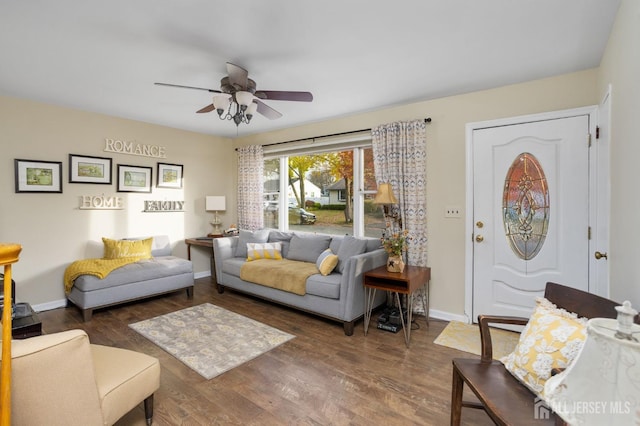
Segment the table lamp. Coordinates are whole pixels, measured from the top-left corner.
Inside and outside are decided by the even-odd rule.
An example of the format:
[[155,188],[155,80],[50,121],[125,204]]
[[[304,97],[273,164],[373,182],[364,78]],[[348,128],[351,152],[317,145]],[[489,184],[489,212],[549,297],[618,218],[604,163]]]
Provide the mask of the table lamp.
[[623,305],[615,308],[618,312],[618,319],[598,318],[589,319],[587,327],[587,337],[581,350],[570,366],[561,373],[550,378],[545,385],[545,403],[569,424],[593,425],[614,424],[640,424],[640,341],[640,326],[632,322],[637,313],[626,300]]
[[400,217],[397,212],[391,212],[389,206],[397,204],[398,202],[393,192],[392,187],[390,183],[382,183],[378,185],[376,196],[373,201],[374,204],[379,204],[383,206],[383,211],[385,219],[391,218],[397,222],[400,228],[402,228],[402,222]]
[[213,230],[211,235],[222,235],[221,222],[218,215],[219,211],[226,211],[226,196],[206,196],[205,207],[206,211],[214,211],[214,218],[211,224],[213,226]]

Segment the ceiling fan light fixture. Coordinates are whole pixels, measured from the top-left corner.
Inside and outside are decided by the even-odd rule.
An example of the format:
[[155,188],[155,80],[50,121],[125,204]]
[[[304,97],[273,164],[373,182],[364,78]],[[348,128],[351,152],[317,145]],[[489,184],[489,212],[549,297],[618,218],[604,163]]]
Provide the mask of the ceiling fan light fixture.
[[227,111],[230,105],[231,101],[231,99],[229,95],[225,94],[223,95],[217,95],[213,97],[213,103],[219,116],[223,115],[225,111]]
[[253,102],[253,96],[254,95],[249,92],[245,91],[239,91],[235,93],[235,98],[237,102],[240,106],[242,111],[245,111]]
[[257,103],[253,102],[250,103],[252,104],[250,104],[245,112],[246,117],[247,115],[248,120],[252,120],[251,119],[256,112],[258,107]]

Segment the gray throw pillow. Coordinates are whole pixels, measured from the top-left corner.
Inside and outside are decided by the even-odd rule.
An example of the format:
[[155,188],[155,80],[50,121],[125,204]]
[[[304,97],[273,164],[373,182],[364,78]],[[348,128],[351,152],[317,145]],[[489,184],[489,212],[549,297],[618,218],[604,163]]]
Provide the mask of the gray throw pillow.
[[364,253],[366,249],[367,240],[361,239],[351,236],[346,236],[341,243],[337,253],[339,261],[336,270],[341,273],[343,273],[348,259],[353,256]]
[[330,247],[329,247],[335,255],[337,253],[342,242],[345,236],[343,235],[334,235],[331,240]]
[[247,258],[247,243],[266,243],[268,239],[269,235],[269,229],[264,229],[262,230],[253,231],[243,230],[239,230],[239,240],[235,252],[235,257],[240,257]]
[[294,233],[294,234],[290,242],[287,258],[291,260],[295,260],[315,263],[322,252],[328,248],[331,240],[331,237],[327,235],[302,234]]
[[290,241],[293,236],[293,232],[285,232],[271,229],[268,239],[268,242],[280,242],[282,249],[281,253],[284,258],[287,258],[288,253],[290,244]]

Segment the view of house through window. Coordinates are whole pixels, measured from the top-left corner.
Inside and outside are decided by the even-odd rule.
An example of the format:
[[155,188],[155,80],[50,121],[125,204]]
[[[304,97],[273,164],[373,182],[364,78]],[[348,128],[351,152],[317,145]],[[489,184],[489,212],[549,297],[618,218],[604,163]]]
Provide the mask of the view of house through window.
[[[381,207],[372,203],[376,192],[372,151],[371,147],[359,147],[352,149],[319,153],[285,156],[265,159],[264,175],[264,223],[265,227],[343,235],[380,237],[385,226]],[[285,216],[280,213],[286,211]]]

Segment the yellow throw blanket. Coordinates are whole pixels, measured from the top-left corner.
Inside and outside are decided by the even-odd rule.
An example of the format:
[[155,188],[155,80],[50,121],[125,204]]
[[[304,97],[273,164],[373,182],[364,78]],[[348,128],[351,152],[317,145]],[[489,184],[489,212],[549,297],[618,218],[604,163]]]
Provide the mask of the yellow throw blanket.
[[309,276],[320,273],[314,263],[296,261],[285,259],[280,260],[264,259],[249,261],[242,265],[240,273],[240,278],[246,281],[278,289],[300,295],[306,294],[306,281]]
[[136,262],[142,259],[144,257],[122,257],[124,258],[109,259],[97,258],[87,259],[75,261],[66,268],[64,275],[65,294],[69,294],[73,286],[75,279],[82,275],[94,275],[101,279],[105,277],[114,270],[125,265]]

